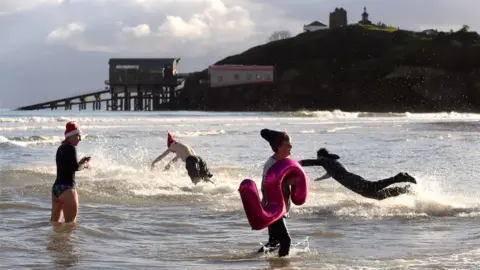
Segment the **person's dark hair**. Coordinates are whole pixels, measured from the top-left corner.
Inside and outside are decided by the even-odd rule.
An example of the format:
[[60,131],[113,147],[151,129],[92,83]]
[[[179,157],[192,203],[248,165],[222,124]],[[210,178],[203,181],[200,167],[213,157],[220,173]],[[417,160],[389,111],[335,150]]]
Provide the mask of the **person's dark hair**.
[[330,153],[327,149],[323,148],[320,148],[317,152],[317,157],[322,157],[332,159],[340,159],[340,157],[338,155]]
[[290,139],[289,135],[285,132],[281,132],[273,130],[267,129],[262,129],[260,133],[262,137],[263,138],[267,141],[268,141],[271,147],[272,151],[276,153],[278,151],[278,147],[285,141],[289,140]]

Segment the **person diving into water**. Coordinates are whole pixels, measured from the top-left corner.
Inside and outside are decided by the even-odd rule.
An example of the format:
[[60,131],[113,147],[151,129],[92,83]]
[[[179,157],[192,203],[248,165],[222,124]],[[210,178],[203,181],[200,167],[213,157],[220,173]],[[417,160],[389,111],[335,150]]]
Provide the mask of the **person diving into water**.
[[205,161],[201,157],[197,156],[192,148],[188,145],[174,140],[172,135],[168,132],[167,146],[167,150],[159,156],[152,162],[151,167],[152,171],[155,166],[155,164],[161,160],[170,153],[174,153],[177,155],[165,166],[165,170],[169,170],[172,163],[176,162],[179,158],[186,163],[186,169],[191,180],[195,185],[200,181],[209,182],[216,184],[211,180],[210,180],[213,176],[210,172]]
[[403,187],[387,187],[393,184],[406,182],[416,184],[415,178],[404,172],[398,174],[393,177],[377,181],[369,181],[360,176],[350,172],[346,168],[338,159],[341,159],[338,155],[330,153],[324,148],[322,148],[317,151],[317,159],[308,159],[299,161],[300,165],[305,167],[310,166],[321,166],[326,170],[326,174],[321,177],[314,180],[315,181],[320,181],[331,177],[348,189],[365,197],[378,200],[382,200],[388,198],[398,196],[402,194],[411,193],[410,184]]

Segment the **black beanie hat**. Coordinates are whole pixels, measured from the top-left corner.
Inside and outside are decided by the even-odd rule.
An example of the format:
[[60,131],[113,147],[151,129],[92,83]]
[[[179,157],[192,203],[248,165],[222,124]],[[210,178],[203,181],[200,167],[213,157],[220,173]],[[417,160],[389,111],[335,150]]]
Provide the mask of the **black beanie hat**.
[[324,148],[320,148],[317,152],[317,156],[322,157],[333,159],[340,159],[340,157],[339,156],[335,154],[331,154],[329,151]]
[[260,133],[262,137],[263,138],[267,141],[268,141],[272,149],[272,150],[276,151],[276,150],[281,143],[285,140],[289,138],[289,135],[285,132],[281,132],[273,130],[267,129],[262,129]]

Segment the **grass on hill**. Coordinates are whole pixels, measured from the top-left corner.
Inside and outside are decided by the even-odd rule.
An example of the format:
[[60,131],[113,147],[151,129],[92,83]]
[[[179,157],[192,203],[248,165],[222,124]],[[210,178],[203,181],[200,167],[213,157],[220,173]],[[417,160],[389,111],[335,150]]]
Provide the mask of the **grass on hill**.
[[480,111],[480,48],[473,45],[480,44],[480,36],[475,32],[460,31],[449,33],[441,32],[434,36],[429,36],[421,32],[399,30],[383,25],[361,25],[355,24],[344,27],[303,33],[291,38],[271,42],[256,46],[238,54],[229,56],[215,63],[219,65],[275,65],[275,82],[271,84],[245,85],[224,87],[220,90],[201,83],[200,80],[208,80],[208,69],[191,75],[185,83],[184,89],[178,97],[178,107],[199,110],[295,110],[299,109],[328,110],[338,109],[354,111],[423,111],[443,111],[447,110]]
[[361,24],[359,25],[368,30],[378,31],[381,31],[394,32],[398,30],[398,28],[390,26],[380,27],[376,25],[369,25]]

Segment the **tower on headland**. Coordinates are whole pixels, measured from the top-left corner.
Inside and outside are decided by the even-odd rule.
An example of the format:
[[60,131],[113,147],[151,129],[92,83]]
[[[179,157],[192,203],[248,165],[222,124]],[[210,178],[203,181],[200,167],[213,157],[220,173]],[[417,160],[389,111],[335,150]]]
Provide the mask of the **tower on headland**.
[[367,10],[365,6],[364,8],[364,12],[362,14],[362,20],[358,22],[360,23],[358,24],[370,25],[372,24],[370,20],[369,19],[369,13],[368,15]]
[[347,13],[345,9],[341,8],[335,8],[334,12],[332,12],[330,13],[329,22],[329,28],[347,27]]

